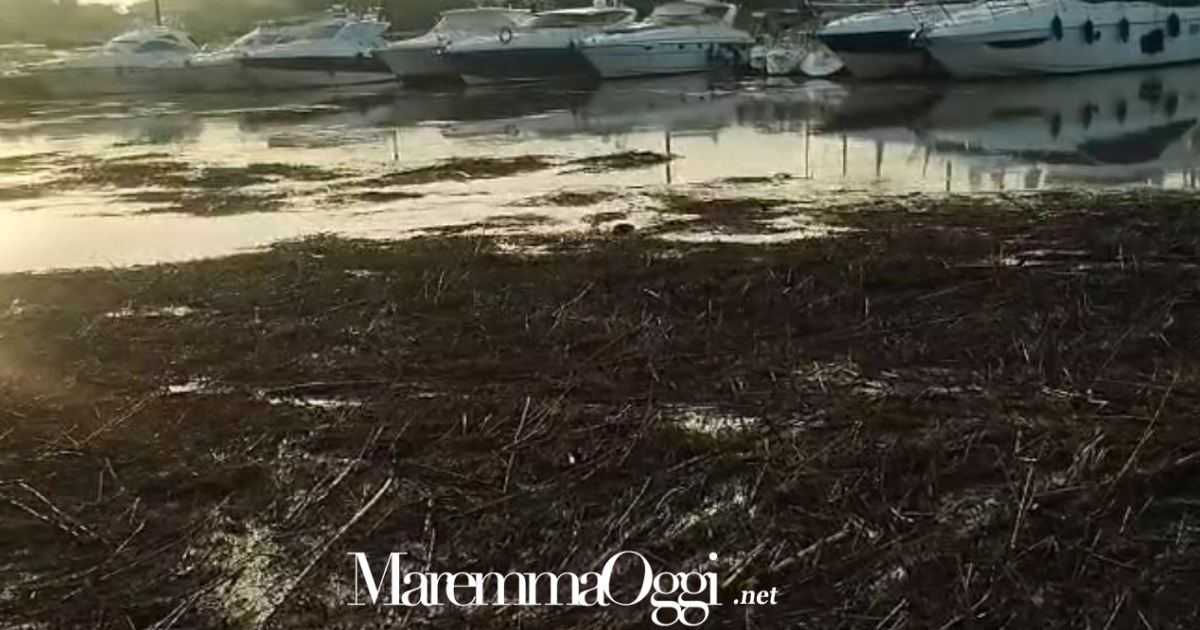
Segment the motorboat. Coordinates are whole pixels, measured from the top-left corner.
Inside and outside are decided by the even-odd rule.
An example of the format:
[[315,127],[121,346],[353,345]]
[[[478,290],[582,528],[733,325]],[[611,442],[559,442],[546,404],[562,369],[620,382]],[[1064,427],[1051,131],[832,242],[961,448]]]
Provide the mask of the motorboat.
[[30,89],[50,97],[73,97],[95,95],[113,95],[186,89],[183,72],[200,48],[187,33],[163,26],[135,30],[118,36],[98,49],[81,54],[30,65],[20,69],[21,77]]
[[374,53],[383,60],[397,77],[406,83],[423,83],[459,80],[458,70],[444,54],[445,47],[454,41],[474,37],[497,37],[504,28],[513,33],[527,24],[533,17],[529,10],[485,7],[481,8],[453,10],[443,13],[433,29],[419,37],[393,42],[385,48]]
[[324,18],[279,30],[275,42],[247,51],[236,60],[246,71],[249,80],[257,87],[265,89],[287,89],[354,85],[395,81],[395,74],[372,52],[387,46],[383,36],[390,26],[388,22],[367,16],[332,14]]
[[187,81],[191,89],[198,91],[215,92],[251,89],[258,86],[249,70],[240,61],[256,51],[279,44],[289,38],[286,28],[267,23],[260,25],[250,32],[242,36],[227,46],[213,51],[205,50],[195,55],[190,61]]
[[756,44],[751,50],[749,63],[752,71],[769,76],[786,76],[796,74],[807,52],[807,32],[813,30],[812,26],[818,19],[813,11],[801,11],[797,9],[776,9],[772,10],[757,11],[752,14]]
[[582,52],[600,75],[607,79],[703,72],[720,67],[741,67],[747,65],[750,49],[755,42],[748,32],[733,27],[738,11],[737,5],[712,0],[683,0],[659,5],[646,20],[626,26],[613,28],[584,39],[581,45]]
[[1165,0],[1133,2],[1077,0],[1033,0],[1022,2],[990,0],[956,13],[953,19],[939,21],[921,30],[918,40],[953,77],[965,79],[1040,74],[1063,74],[1157,66],[1200,60],[1200,3],[1190,0]]
[[857,78],[873,79],[926,76],[939,73],[929,54],[913,36],[923,28],[940,20],[949,20],[966,5],[944,4],[908,4],[901,7],[878,10],[855,14],[832,21],[818,32],[818,39],[841,58],[849,72]]
[[581,41],[605,30],[632,24],[638,15],[633,8],[610,4],[607,0],[598,0],[593,7],[554,10],[536,13],[529,23],[518,29],[503,28],[496,35],[480,36],[452,42],[446,46],[446,54],[467,84],[483,84],[516,81],[531,81],[553,79],[581,79],[595,76],[595,70],[580,50]]
[[809,6],[806,10],[796,9],[774,9],[755,12],[753,16],[755,24],[754,33],[756,43],[750,52],[750,68],[757,73],[771,77],[802,75],[812,77],[828,77],[840,72],[844,67],[842,60],[814,36],[820,19]]
[[840,57],[820,42],[804,33],[794,32],[786,36],[755,45],[750,52],[750,68],[756,72],[770,77],[799,76],[818,78],[830,77],[842,71],[846,66]]

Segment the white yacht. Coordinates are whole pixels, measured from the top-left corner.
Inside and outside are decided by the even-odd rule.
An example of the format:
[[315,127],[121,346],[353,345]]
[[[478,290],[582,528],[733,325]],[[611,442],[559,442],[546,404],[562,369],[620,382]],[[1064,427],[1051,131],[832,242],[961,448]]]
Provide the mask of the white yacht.
[[914,38],[914,34],[934,22],[951,19],[966,5],[944,4],[933,5],[911,3],[902,7],[878,10],[852,15],[832,21],[818,32],[818,39],[841,58],[849,72],[857,78],[872,79],[928,76],[938,71],[930,56]]
[[942,67],[956,78],[998,77],[1035,74],[1061,74],[1155,66],[1200,60],[1200,3],[1195,0],[1165,0],[1134,2],[1095,0],[1033,0],[1022,2],[990,0],[954,14],[954,19],[940,21],[923,30],[918,38]]
[[52,97],[69,97],[95,95],[109,95],[186,89],[183,74],[191,59],[200,49],[187,33],[169,28],[158,26],[125,33],[113,39],[98,49],[91,52],[27,66],[21,69],[24,78],[31,88]]
[[497,36],[503,28],[515,33],[532,19],[531,11],[520,9],[483,7],[479,8],[446,11],[432,30],[422,36],[392,43],[384,49],[375,52],[376,56],[383,60],[397,77],[407,83],[416,83],[455,80],[459,78],[458,70],[444,54],[445,47],[454,41],[479,36]]
[[704,72],[720,66],[738,67],[746,64],[754,41],[750,33],[732,27],[739,9],[736,5],[714,0],[683,0],[658,6],[648,18],[632,25],[611,29],[584,39],[581,46],[582,52],[603,78],[619,78]]
[[452,42],[446,48],[446,53],[466,83],[475,84],[569,78],[583,78],[595,75],[595,70],[580,51],[580,44],[587,37],[612,28],[631,24],[636,18],[636,10],[624,6],[612,5],[606,0],[596,0],[596,5],[589,8],[564,9],[537,13],[527,25],[517,29],[502,28],[497,35],[480,36]]
[[284,89],[352,85],[393,81],[395,77],[384,62],[374,55],[373,51],[387,46],[383,36],[390,23],[369,17],[331,15],[325,18],[279,31],[276,42],[247,51],[236,60],[245,69],[249,79],[255,86],[266,89]]

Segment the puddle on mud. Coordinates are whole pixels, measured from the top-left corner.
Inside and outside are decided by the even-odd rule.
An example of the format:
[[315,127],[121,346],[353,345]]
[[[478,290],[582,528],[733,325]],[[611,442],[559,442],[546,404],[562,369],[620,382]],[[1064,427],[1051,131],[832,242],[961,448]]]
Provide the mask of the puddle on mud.
[[355,409],[365,407],[366,402],[359,400],[324,397],[265,397],[264,401],[276,407],[281,405],[312,409],[326,410]]
[[[222,255],[319,233],[371,238],[399,238],[431,232],[468,232],[504,223],[504,229],[551,232],[630,226],[684,239],[741,238],[757,242],[811,234],[806,205],[884,194],[1015,191],[1061,187],[1195,187],[1200,93],[1190,66],[1165,69],[1041,80],[951,85],[841,84],[826,81],[718,83],[706,77],[612,82],[591,90],[533,86],[439,92],[342,90],[129,102],[14,102],[0,105],[0,272],[152,263]],[[546,219],[513,225],[514,206]],[[789,201],[765,209],[751,206],[763,199]]]
[[130,308],[125,308],[105,314],[105,317],[109,319],[128,319],[137,318],[152,319],[175,318],[187,317],[198,312],[196,309],[186,306],[169,306],[151,309],[137,310]]
[[753,417],[739,416],[723,412],[714,406],[680,406],[672,409],[669,415],[680,429],[687,432],[714,437],[724,435],[729,435],[754,428],[761,425],[761,420]]

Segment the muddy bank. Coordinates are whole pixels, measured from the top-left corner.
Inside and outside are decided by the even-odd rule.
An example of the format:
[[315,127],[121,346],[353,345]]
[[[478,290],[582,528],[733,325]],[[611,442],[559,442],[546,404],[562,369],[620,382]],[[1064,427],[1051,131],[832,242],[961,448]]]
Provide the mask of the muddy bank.
[[[823,213],[838,230],[824,237],[777,245],[683,244],[634,234],[559,238],[435,236],[390,245],[319,238],[233,258],[143,269],[0,277],[0,561],[8,577],[0,591],[0,619],[38,626],[312,627],[385,621],[407,627],[510,628],[518,624],[512,609],[414,611],[346,608],[346,551],[403,551],[437,571],[591,570],[617,548],[643,550],[666,569],[716,571],[727,603],[744,588],[780,588],[778,606],[716,608],[712,627],[926,628],[1109,627],[1187,628],[1200,621],[1196,600],[1200,430],[1193,418],[1200,393],[1200,221],[1188,196],[1043,196],[887,200]],[[649,610],[527,608],[518,623],[527,628],[643,627]],[[676,203],[687,214],[727,223],[732,209]]]

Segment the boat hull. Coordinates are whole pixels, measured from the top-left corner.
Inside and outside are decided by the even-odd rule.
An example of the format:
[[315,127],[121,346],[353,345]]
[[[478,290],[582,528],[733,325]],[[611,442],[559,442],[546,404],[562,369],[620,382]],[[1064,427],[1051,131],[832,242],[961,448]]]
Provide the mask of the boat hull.
[[709,42],[685,42],[681,41],[631,44],[604,44],[596,46],[586,46],[582,49],[585,56],[602,78],[628,78],[632,77],[683,74],[705,72],[725,68],[740,68],[746,65],[750,47],[748,43]]
[[264,89],[294,89],[316,87],[330,87],[392,82],[396,80],[396,75],[380,60],[374,56],[359,55],[350,57],[282,57],[276,58],[250,57],[239,60],[255,85]]
[[144,67],[110,67],[64,68],[35,73],[29,76],[26,85],[38,95],[56,98],[67,98],[100,95],[119,95],[164,92],[187,91],[186,68],[182,66]]
[[1115,2],[1094,6],[1082,3],[1065,2],[1036,12],[1019,13],[1012,10],[1000,20],[986,21],[981,18],[972,23],[932,29],[922,42],[933,56],[955,78],[968,79],[1057,74],[1068,74],[1161,66],[1200,60],[1200,9],[1189,7],[1167,7],[1144,3]]
[[183,70],[183,75],[180,81],[187,91],[208,92],[226,92],[250,90],[258,87],[249,71],[235,60],[231,59],[224,62],[192,64]]
[[856,78],[872,80],[908,78],[925,78],[938,76],[941,72],[929,55],[922,51],[905,51],[907,52],[881,53],[858,52],[852,53],[837,53],[849,73]]
[[443,52],[440,46],[432,46],[393,48],[377,51],[373,53],[386,64],[393,74],[402,81],[410,83],[419,82],[452,81],[460,79],[457,68]]
[[927,52],[913,41],[913,29],[830,35],[820,33],[819,40],[841,58],[848,72],[854,77],[864,79],[913,78],[937,76],[941,71]]
[[594,80],[599,75],[578,48],[573,47],[529,48],[495,50],[453,51],[449,56],[463,80],[470,85],[555,80]]
[[1055,74],[1071,74],[1122,69],[1144,68],[1190,62],[1200,60],[1200,42],[1182,42],[1176,48],[1169,45],[1159,54],[1149,55],[1142,53],[1139,47],[1122,44],[1118,46],[1106,46],[1103,40],[1093,45],[1086,44],[1077,29],[1068,30],[1064,41],[1048,39],[1036,45],[1023,48],[996,48],[993,42],[955,42],[951,41],[931,43],[929,47],[930,52],[952,77],[963,79],[976,79]]

